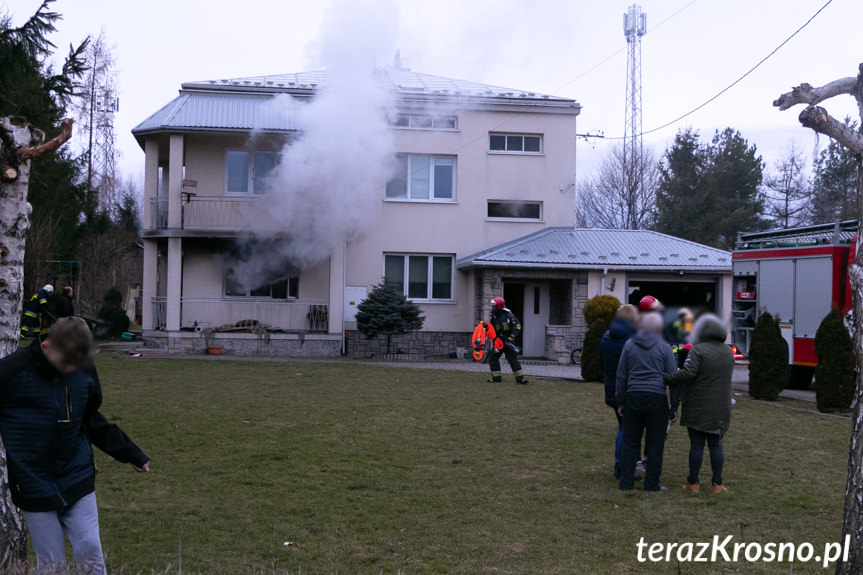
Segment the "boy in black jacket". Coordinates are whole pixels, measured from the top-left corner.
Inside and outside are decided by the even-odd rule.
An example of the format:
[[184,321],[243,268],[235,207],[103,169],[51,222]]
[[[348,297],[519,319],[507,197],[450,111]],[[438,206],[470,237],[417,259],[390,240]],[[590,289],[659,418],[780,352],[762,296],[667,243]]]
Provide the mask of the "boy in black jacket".
[[69,538],[79,570],[84,574],[102,575],[106,572],[101,548],[95,493],[95,470],[91,443],[122,463],[130,463],[137,472],[149,471],[148,458],[119,427],[108,422],[99,411],[102,399],[100,382],[92,362],[93,340],[86,322],[78,317],[60,318],[44,338],[0,361],[0,434],[5,444],[12,501],[23,511],[40,571],[47,572],[65,570],[65,538]]

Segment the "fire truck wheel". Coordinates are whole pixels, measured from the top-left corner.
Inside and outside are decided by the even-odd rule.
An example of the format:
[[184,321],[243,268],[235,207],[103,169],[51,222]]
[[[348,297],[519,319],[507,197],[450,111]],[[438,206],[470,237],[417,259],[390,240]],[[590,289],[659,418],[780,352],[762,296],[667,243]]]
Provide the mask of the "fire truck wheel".
[[791,365],[789,368],[789,373],[787,385],[787,389],[801,390],[805,390],[811,385],[814,374],[815,368],[810,366]]

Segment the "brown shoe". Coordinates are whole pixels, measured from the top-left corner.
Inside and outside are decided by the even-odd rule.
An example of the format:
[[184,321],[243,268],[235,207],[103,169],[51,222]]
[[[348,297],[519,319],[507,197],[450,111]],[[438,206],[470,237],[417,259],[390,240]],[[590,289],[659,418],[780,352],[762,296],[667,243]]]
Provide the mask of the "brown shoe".
[[712,493],[716,494],[723,493],[727,492],[728,491],[726,487],[724,485],[720,485],[713,483],[712,486]]
[[699,483],[691,484],[687,482],[683,486],[683,488],[689,491],[694,494],[698,494],[700,491],[700,485]]

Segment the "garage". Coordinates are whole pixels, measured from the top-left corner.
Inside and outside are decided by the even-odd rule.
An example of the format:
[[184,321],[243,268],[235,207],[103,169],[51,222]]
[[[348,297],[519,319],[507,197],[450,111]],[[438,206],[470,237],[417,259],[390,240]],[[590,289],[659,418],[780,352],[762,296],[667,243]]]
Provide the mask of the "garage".
[[662,280],[641,280],[633,279],[629,280],[627,303],[638,304],[642,297],[649,295],[658,298],[667,308],[677,308],[686,307],[697,313],[704,312],[717,313],[717,299],[718,283],[716,279],[705,279],[701,281],[692,281],[683,277],[679,278],[672,277]]

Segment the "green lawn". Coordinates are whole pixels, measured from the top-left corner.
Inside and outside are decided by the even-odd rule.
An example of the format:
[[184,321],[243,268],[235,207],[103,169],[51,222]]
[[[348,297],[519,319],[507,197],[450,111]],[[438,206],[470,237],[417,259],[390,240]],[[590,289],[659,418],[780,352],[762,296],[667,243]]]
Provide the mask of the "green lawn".
[[[152,472],[143,476],[99,453],[97,491],[101,508],[102,537],[109,563],[124,573],[176,570],[181,546],[183,573],[292,573],[315,574],[534,573],[790,573],[788,564],[653,565],[637,563],[635,545],[643,535],[649,541],[696,541],[729,534],[751,541],[826,543],[840,538],[849,420],[809,413],[801,403],[764,404],[739,397],[726,446],[726,496],[687,496],[682,490],[688,444],[683,430],[674,427],[667,442],[663,478],[668,494],[619,493],[611,468],[615,422],[600,385],[537,379],[528,386],[486,384],[485,374],[375,367],[345,364],[135,359],[101,354],[98,364],[104,385],[104,415],[120,424],[152,456]],[[795,564],[792,573],[826,573],[814,564]]]

